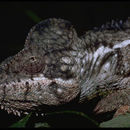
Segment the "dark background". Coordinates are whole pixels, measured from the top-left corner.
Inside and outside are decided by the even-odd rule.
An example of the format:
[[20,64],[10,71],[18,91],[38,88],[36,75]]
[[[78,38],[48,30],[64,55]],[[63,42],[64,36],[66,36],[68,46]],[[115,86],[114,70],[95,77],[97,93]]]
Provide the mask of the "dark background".
[[[93,2],[85,1],[60,1],[41,1],[37,2],[31,1],[25,2],[20,2],[13,1],[15,2],[0,2],[0,62],[9,56],[16,54],[19,51],[23,48],[25,39],[31,27],[36,24],[25,12],[26,10],[30,10],[34,12],[42,19],[51,18],[51,17],[62,18],[71,21],[75,28],[76,28],[78,35],[80,35],[84,34],[87,30],[92,28],[96,26],[99,26],[103,24],[107,21],[109,21],[113,19],[126,19],[129,15],[130,17],[130,2],[128,1],[91,1]],[[8,114],[2,110],[0,112],[0,127],[6,127],[12,123],[17,119],[21,119],[19,118]],[[74,116],[73,119],[75,118]]]

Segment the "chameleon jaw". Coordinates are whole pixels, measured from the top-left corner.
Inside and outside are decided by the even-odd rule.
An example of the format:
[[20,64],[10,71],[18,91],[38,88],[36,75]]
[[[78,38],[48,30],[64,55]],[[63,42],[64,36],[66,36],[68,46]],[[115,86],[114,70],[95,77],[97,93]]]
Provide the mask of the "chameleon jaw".
[[64,104],[72,100],[76,97],[79,92],[79,90],[78,86],[75,81],[71,79],[69,80],[64,80],[60,78],[56,78],[51,80],[47,78],[45,78],[43,74],[40,74],[39,77],[34,77],[31,79],[24,79],[19,81],[11,81],[7,83],[1,84],[0,87],[2,88],[0,91],[1,109],[3,109],[7,110],[8,113],[12,113],[13,112],[14,114],[19,116],[20,114],[25,112],[30,111],[40,110],[40,107],[46,105],[51,106],[55,106]]

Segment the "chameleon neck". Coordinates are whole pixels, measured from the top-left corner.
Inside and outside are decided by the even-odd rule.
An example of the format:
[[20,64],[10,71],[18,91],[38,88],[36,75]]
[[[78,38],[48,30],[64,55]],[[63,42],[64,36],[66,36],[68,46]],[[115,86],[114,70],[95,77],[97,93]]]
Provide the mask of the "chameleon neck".
[[80,83],[81,85],[81,99],[82,101],[83,97],[88,98],[88,97],[90,98],[92,94],[93,96],[96,91],[97,93],[97,87],[99,84],[97,83],[101,83],[101,81],[106,79],[106,78],[114,73],[114,69],[116,65],[116,63],[117,62],[112,63],[113,59],[112,61],[113,57],[115,60],[116,61],[117,53],[116,55],[113,51],[113,49],[111,49],[102,45],[97,49],[94,50],[96,51],[91,50],[91,48],[87,48],[86,52],[85,50],[84,53],[86,55],[84,55],[80,65],[81,66],[79,76],[80,79],[82,79]]

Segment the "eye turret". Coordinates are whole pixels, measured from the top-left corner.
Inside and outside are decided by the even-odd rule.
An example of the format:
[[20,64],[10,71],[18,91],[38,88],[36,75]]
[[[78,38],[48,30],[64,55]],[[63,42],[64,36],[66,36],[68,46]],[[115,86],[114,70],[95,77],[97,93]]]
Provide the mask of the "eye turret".
[[34,74],[39,73],[44,69],[44,64],[41,60],[40,58],[33,56],[32,56],[27,59],[26,60],[23,64],[23,70],[30,74]]

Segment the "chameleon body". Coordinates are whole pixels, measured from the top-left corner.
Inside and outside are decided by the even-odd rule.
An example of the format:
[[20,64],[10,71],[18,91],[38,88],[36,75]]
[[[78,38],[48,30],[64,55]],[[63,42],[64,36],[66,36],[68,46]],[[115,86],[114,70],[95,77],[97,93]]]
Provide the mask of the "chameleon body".
[[4,60],[0,65],[0,104],[2,109],[5,109],[9,113],[13,112],[15,115],[19,115],[23,112],[30,111],[43,111],[40,108],[42,105],[55,106],[66,104],[70,102],[79,96],[77,103],[82,103],[90,100],[97,96],[101,96],[102,98],[98,103],[95,109],[96,112],[105,112],[114,110],[119,108],[122,106],[130,106],[130,21],[129,17],[126,21],[118,21],[120,22],[113,21],[109,23],[104,24],[99,28],[94,28],[93,30],[89,30],[82,36],[78,36],[75,30],[69,21],[61,19],[51,18],[40,22],[33,27],[30,31],[26,39],[25,44],[23,49],[15,55]]

